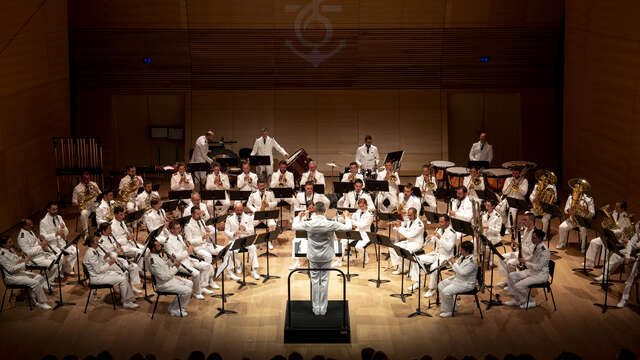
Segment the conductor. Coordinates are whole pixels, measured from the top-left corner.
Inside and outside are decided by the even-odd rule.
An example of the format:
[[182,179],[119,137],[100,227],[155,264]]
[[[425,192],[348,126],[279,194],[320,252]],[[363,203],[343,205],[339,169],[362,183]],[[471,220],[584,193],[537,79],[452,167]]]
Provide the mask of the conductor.
[[[294,220],[292,227],[295,230],[302,230],[307,232],[308,238],[308,246],[307,255],[310,269],[330,269],[331,262],[335,254],[334,247],[334,231],[348,231],[352,229],[352,225],[350,219],[346,218],[344,224],[339,223],[325,218],[326,205],[322,202],[314,203],[315,211],[310,220],[303,220],[307,214],[303,211]],[[328,295],[329,271],[315,271],[311,270],[310,274],[312,285],[312,308],[315,315],[320,316],[326,315],[328,303]]]

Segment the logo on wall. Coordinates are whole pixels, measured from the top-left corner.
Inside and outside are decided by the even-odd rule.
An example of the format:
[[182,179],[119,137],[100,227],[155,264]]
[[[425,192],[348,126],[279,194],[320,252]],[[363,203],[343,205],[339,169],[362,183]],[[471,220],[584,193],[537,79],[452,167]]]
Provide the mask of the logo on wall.
[[[288,47],[296,54],[310,63],[316,68],[324,61],[334,55],[347,45],[345,40],[339,41],[335,47],[331,49],[324,49],[325,45],[333,38],[333,29],[330,20],[321,13],[342,12],[342,6],[338,5],[320,5],[325,0],[311,0],[310,3],[303,7],[299,5],[287,5],[284,11],[291,12],[298,11],[294,26],[298,42],[302,49],[301,51],[290,39],[285,41]],[[317,22],[322,24],[325,29],[325,34],[324,38],[317,42],[310,41],[304,37],[303,31],[307,29],[312,22]]]

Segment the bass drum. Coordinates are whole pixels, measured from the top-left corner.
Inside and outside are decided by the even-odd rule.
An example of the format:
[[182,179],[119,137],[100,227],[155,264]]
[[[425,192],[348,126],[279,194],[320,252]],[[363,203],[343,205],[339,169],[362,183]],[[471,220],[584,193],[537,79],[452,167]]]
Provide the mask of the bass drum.
[[305,150],[302,148],[296,151],[291,157],[286,160],[287,164],[287,170],[293,173],[295,182],[299,183],[300,180],[303,173],[309,171],[309,165],[308,165],[311,160]]

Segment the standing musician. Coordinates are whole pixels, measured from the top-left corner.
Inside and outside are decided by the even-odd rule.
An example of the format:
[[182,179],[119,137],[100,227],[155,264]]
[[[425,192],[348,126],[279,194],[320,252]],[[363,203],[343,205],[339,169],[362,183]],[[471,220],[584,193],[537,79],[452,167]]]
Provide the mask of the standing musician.
[[362,170],[367,170],[374,171],[378,168],[379,154],[378,150],[376,146],[372,145],[373,141],[371,135],[366,135],[364,139],[364,144],[357,148],[355,161]]
[[302,221],[306,215],[303,211],[295,219],[292,226],[293,230],[302,230],[307,232],[309,238],[308,241],[307,257],[309,261],[311,283],[312,303],[312,310],[315,315],[320,316],[326,315],[328,303],[328,295],[329,275],[329,271],[315,271],[312,269],[329,269],[332,260],[335,255],[334,244],[334,232],[340,230],[345,231],[353,229],[350,219],[345,219],[345,225],[335,221],[327,220],[325,216],[325,205],[321,201],[314,204],[316,215],[307,221]]
[[31,293],[36,306],[44,310],[50,310],[51,308],[47,303],[47,299],[44,290],[47,286],[45,279],[41,275],[32,273],[25,270],[28,263],[32,262],[32,257],[28,255],[25,259],[13,252],[14,243],[12,239],[4,236],[0,236],[0,262],[1,270],[4,274],[4,280],[7,285],[25,285],[29,287]]
[[416,187],[420,188],[422,196],[421,203],[426,203],[434,212],[437,208],[437,204],[435,196],[435,190],[437,190],[437,182],[435,176],[432,175],[430,166],[426,164],[422,166],[422,173],[420,176],[416,177],[415,184]]
[[535,299],[531,298],[528,304],[526,303],[528,286],[535,284],[545,283],[548,279],[549,273],[549,267],[550,253],[546,246],[542,241],[545,233],[538,229],[534,229],[531,239],[533,246],[532,255],[519,258],[518,262],[526,266],[525,271],[516,271],[510,272],[508,276],[509,285],[507,292],[515,298],[503,304],[510,306],[520,306],[522,309],[536,307]]
[[529,197],[530,202],[533,204],[532,212],[538,216],[542,215],[542,229],[546,236],[549,236],[549,227],[552,215],[553,214],[545,213],[540,204],[542,202],[554,202],[557,198],[557,190],[555,184],[557,178],[554,173],[546,170],[539,170],[535,173],[538,178],[538,183],[534,188]]
[[440,318],[444,318],[452,316],[455,294],[467,292],[474,289],[477,275],[478,267],[475,259],[473,255],[473,243],[469,241],[463,241],[460,247],[460,258],[452,257],[448,261],[451,265],[455,275],[444,280],[438,285],[439,293],[442,299]]
[[[450,219],[448,215],[443,214],[439,217],[438,226],[433,235],[429,236],[426,240],[426,245],[434,244],[434,250],[429,253],[418,256],[418,260],[423,264],[428,264],[431,272],[429,275],[428,290],[424,295],[426,298],[433,296],[436,290],[439,274],[439,269],[444,265],[446,261],[453,257],[455,245],[457,239],[455,231],[450,227]],[[409,292],[418,289],[418,282],[420,274],[420,270],[418,266],[412,266],[410,272],[410,277],[415,283],[409,287]]]
[[[162,202],[158,199],[151,199],[150,203],[151,209],[146,212],[143,217],[143,222],[150,234],[151,233],[159,228],[169,224],[170,221],[165,211],[162,207]],[[169,234],[168,229],[164,228],[155,239],[164,244]]]
[[363,190],[364,184],[361,179],[356,179],[354,183],[354,189],[338,200],[337,206],[344,208],[356,208],[360,198],[364,198],[367,202],[367,206],[370,211],[375,210],[375,206],[369,194],[365,193]]
[[136,203],[139,210],[145,209],[146,210],[150,208],[150,200],[154,198],[160,199],[160,195],[157,191],[153,191],[153,184],[147,180],[144,185],[144,189],[136,198]]
[[470,169],[470,175],[466,176],[463,181],[463,185],[468,188],[468,194],[469,198],[477,201],[481,201],[476,192],[485,192],[485,184],[484,179],[477,166],[472,166]]
[[[357,242],[355,246],[356,251],[363,251],[364,263],[368,264],[368,256],[365,247],[370,241],[367,234],[371,229],[371,224],[373,223],[374,217],[372,213],[368,208],[366,199],[360,198],[358,202],[358,210],[352,214],[345,210],[344,217],[351,218],[352,230],[359,232],[362,239]],[[343,254],[342,258],[336,260],[332,265],[332,267],[341,267],[344,259],[348,243],[348,239],[341,239],[342,253]]]
[[135,293],[141,293],[142,291],[135,288],[135,285],[141,285],[140,276],[142,265],[140,261],[140,265],[130,262],[126,258],[126,252],[113,234],[113,227],[107,223],[103,223],[98,229],[100,236],[98,240],[98,246],[97,250],[115,260],[115,266],[112,267],[114,271],[124,272],[127,277],[130,289]]
[[[196,140],[191,158],[189,163],[207,163],[211,164],[213,161],[213,159],[209,157],[210,150],[209,149],[209,142],[213,142],[215,137],[215,133],[213,130],[209,130],[205,135],[199,136]],[[207,174],[204,172],[197,172],[193,175],[195,175],[199,182],[201,184]]]
[[[202,217],[203,213],[201,209],[192,206],[191,213],[191,220],[185,225],[184,232],[186,241],[193,246],[193,248],[196,254],[204,259],[204,262],[211,264],[213,256],[219,254],[224,247],[214,244],[214,235],[206,225]],[[219,287],[215,282],[213,276],[209,279],[209,285],[214,289],[218,289]]]
[[507,197],[516,198],[514,199],[524,200],[528,189],[528,181],[521,173],[522,167],[511,167],[512,177],[507,178],[503,186],[502,193],[503,199],[497,208],[503,215],[503,223],[507,228],[507,234],[509,234],[510,230],[508,222],[509,219],[517,223],[518,208],[510,208],[508,204]]
[[90,175],[88,171],[83,171],[80,182],[74,187],[72,197],[72,204],[79,207],[80,213],[81,230],[88,234],[89,220],[91,213],[95,212],[98,205],[96,202],[97,197],[101,192],[97,184],[90,179]]
[[[230,190],[231,186],[229,180],[228,175],[220,171],[220,163],[214,162],[212,166],[213,172],[207,176],[206,181],[205,190]],[[225,199],[219,200],[207,200],[207,207],[211,208],[213,213],[217,213],[214,208],[219,201],[222,214],[226,214],[231,205],[229,198],[229,194],[225,191]]]
[[268,130],[264,127],[261,131],[261,135],[255,141],[252,149],[251,156],[269,156],[270,161],[269,165],[265,166],[259,166],[255,169],[257,173],[262,176],[266,171],[266,177],[270,176],[273,172],[273,148],[286,158],[289,158],[289,154],[285,150],[285,149],[278,144],[274,138],[268,136]]
[[189,302],[193,289],[193,282],[187,279],[175,276],[181,267],[181,261],[175,261],[171,262],[164,259],[161,255],[163,251],[163,244],[153,239],[149,245],[151,252],[149,261],[150,267],[150,272],[155,282],[156,288],[160,291],[165,291],[179,294],[169,306],[168,310],[171,315],[176,317],[183,316],[189,315],[185,310]]
[[96,221],[98,226],[105,222],[109,222],[113,219],[113,215],[112,211],[116,204],[113,191],[109,189],[104,191],[97,199],[100,199],[100,203],[96,210]]
[[[292,257],[295,261],[289,268],[289,270],[294,270],[300,266],[299,258],[295,256],[296,252],[295,253],[296,244],[300,244],[299,246],[300,252],[306,252],[306,249],[308,249],[308,243],[307,238],[301,238],[295,237],[292,241]],[[306,216],[303,217],[303,221],[310,221],[315,213],[315,207],[313,203],[308,203],[307,206]]]
[[[227,217],[224,230],[230,242],[234,241],[240,238],[246,237],[255,234],[253,222],[254,224],[253,216],[248,214],[244,213],[242,203],[236,202],[233,209],[234,213]],[[257,281],[260,277],[256,270],[259,266],[256,246],[252,244],[246,248],[248,252],[249,260],[251,263],[252,275]],[[235,269],[238,274],[244,271],[240,261],[234,260],[229,263],[230,268]],[[233,255],[235,260],[235,258],[238,251],[236,250]],[[227,272],[232,274],[232,271]]]
[[[111,223],[112,227],[113,236],[117,241],[119,246],[122,250],[124,255],[130,257],[134,257],[141,253],[143,249],[143,246],[139,245],[136,240],[136,236],[129,228],[125,222],[125,218],[126,214],[123,208],[117,205],[114,210],[114,219]],[[139,262],[139,266],[142,267],[142,256]]]
[[143,186],[144,183],[142,178],[136,175],[136,167],[132,165],[126,166],[126,173],[124,177],[120,180],[119,187],[119,197],[122,201],[126,202],[126,209],[129,214],[137,210],[135,199],[138,193],[138,189]]
[[325,177],[321,172],[317,170],[317,163],[313,160],[308,163],[309,171],[302,174],[300,182],[302,184],[306,184],[310,180],[314,185],[319,184],[325,185]]
[[579,231],[581,246],[581,252],[585,251],[587,236],[587,229],[576,222],[573,216],[582,216],[588,219],[592,219],[595,215],[594,199],[587,193],[591,187],[586,180],[579,179],[573,187],[572,189],[572,193],[567,199],[565,205],[564,212],[570,216],[567,219],[561,223],[558,230],[559,234],[559,240],[557,245],[557,249],[562,249],[566,248],[568,240],[568,232],[572,229],[577,227]]
[[421,203],[419,198],[413,194],[413,184],[409,183],[403,187],[403,192],[398,195],[397,206],[397,212],[403,215],[405,214],[409,208],[421,209]]
[[349,165],[349,171],[343,174],[341,181],[342,182],[349,182],[353,183],[358,179],[359,179],[364,182],[364,178],[362,174],[358,172],[358,163],[356,162],[351,162]]
[[173,259],[181,262],[180,272],[185,273],[190,275],[193,282],[193,297],[200,300],[204,299],[203,293],[207,295],[214,293],[206,288],[209,284],[213,272],[213,268],[211,264],[204,261],[197,257],[194,253],[193,246],[184,240],[181,234],[181,227],[179,223],[174,220],[169,225],[170,234],[165,245],[166,253]]
[[[500,234],[502,227],[502,218],[496,209],[497,201],[494,199],[484,201],[486,211],[481,217],[483,233],[494,246],[500,244],[502,241],[502,237]],[[491,267],[493,264],[493,255],[488,247],[486,247],[487,254],[485,255],[489,257],[489,263]]]
[[489,163],[493,160],[493,150],[492,145],[488,144],[487,139],[487,132],[481,132],[479,136],[479,141],[472,144],[469,154],[469,161],[485,161]]
[[319,201],[325,203],[325,208],[329,208],[330,204],[330,200],[323,194],[318,194],[314,192],[314,183],[311,181],[307,181],[304,185],[304,191],[299,192],[294,199],[294,211],[305,211],[309,202],[314,203]]
[[[47,214],[41,219],[39,227],[40,233],[40,238],[42,241],[46,240],[53,250],[58,253],[64,249],[67,245],[67,238],[69,231],[64,221],[60,215],[58,215],[58,205],[54,202],[49,202],[47,209]],[[69,245],[64,252],[65,262],[63,268],[66,266],[66,273],[69,275],[75,275],[74,266],[77,259],[77,254],[75,245]]]
[[242,161],[241,166],[242,174],[238,175],[237,180],[237,187],[239,191],[257,191],[258,176],[254,173],[250,171],[250,164],[246,161]]
[[[396,246],[403,248],[413,253],[423,247],[424,241],[424,226],[422,222],[418,217],[417,210],[414,208],[408,208],[408,215],[403,222],[395,222],[393,230],[399,235],[403,236],[406,239],[395,243]],[[395,275],[401,274],[403,268],[405,273],[409,271],[409,264],[408,260],[405,260],[405,267],[401,266],[402,257],[396,253],[395,249],[391,248],[389,250],[392,266],[396,267],[396,270],[391,273]]]
[[[612,219],[615,224],[614,227],[609,229],[612,231],[621,244],[623,240],[623,230],[632,226],[632,225],[626,212],[627,205],[626,201],[620,201],[615,203],[615,209],[611,214]],[[603,242],[599,236],[590,241],[586,254],[586,266],[590,267],[594,266],[596,256],[598,251],[602,250]],[[600,251],[600,258],[604,261],[604,251]],[[581,264],[583,267],[585,264]]]
[[[293,174],[286,169],[287,165],[286,160],[281,160],[279,163],[279,171],[272,174],[270,184],[270,189],[277,188],[289,188],[293,189],[295,187]],[[283,201],[289,204],[293,208],[294,204],[294,200],[292,196],[291,198],[276,198],[277,202]],[[290,221],[293,221],[294,213],[293,211],[290,211]]]
[[[525,216],[522,220],[522,225],[525,227],[519,243],[518,240],[517,235],[514,235],[512,245],[512,252],[502,254],[505,260],[501,260],[498,265],[499,271],[506,278],[511,272],[516,270],[516,268],[519,264],[519,257],[529,258],[533,253],[535,245],[532,240],[532,236],[535,230],[535,214],[526,211]],[[504,287],[508,285],[508,279],[497,284],[499,286]],[[516,231],[521,231],[518,227]]]
[[[170,190],[175,191],[194,190],[194,183],[191,174],[186,172],[186,166],[182,163],[178,163],[177,167],[177,171],[172,175],[170,183]],[[186,202],[189,203],[189,199],[181,199]]]
[[[258,189],[249,196],[247,203],[247,207],[251,214],[252,214],[258,211],[267,211],[272,210],[276,208],[278,202],[275,198],[273,192],[266,190],[266,185],[264,180],[259,180],[257,185]],[[276,223],[274,219],[268,219],[267,224],[269,231],[273,231],[276,227]],[[254,226],[258,224],[258,221],[254,221]]]
[[52,252],[53,248],[49,246],[47,240],[40,241],[33,230],[34,228],[33,222],[29,219],[22,219],[20,223],[21,228],[17,238],[18,245],[22,252],[22,253],[31,258],[32,263],[38,266],[43,266],[48,268],[47,273],[50,287],[54,285],[53,284],[58,275],[58,266],[50,266],[56,259],[57,253]]
[[135,299],[133,289],[125,273],[125,271],[116,266],[116,258],[112,257],[109,253],[101,253],[99,250],[100,245],[97,237],[90,235],[85,239],[85,246],[89,247],[84,255],[83,264],[87,269],[90,283],[96,285],[118,285],[120,289],[120,296],[123,307],[129,309],[135,309],[140,306],[134,303]]
[[392,170],[393,163],[390,161],[385,161],[384,170],[378,173],[377,180],[381,180],[388,181],[389,187],[389,192],[379,192],[376,200],[379,212],[387,213],[391,212],[397,208],[398,190],[398,186],[400,179],[398,173]]

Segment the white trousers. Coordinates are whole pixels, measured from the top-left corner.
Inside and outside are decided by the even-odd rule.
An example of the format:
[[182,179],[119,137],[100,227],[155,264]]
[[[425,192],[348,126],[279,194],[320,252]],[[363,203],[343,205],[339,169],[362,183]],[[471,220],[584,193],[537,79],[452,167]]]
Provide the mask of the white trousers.
[[441,282],[438,286],[441,302],[441,313],[448,313],[452,312],[453,308],[454,298],[455,294],[466,292],[471,290],[474,288],[474,284],[467,284],[456,281],[454,278],[447,278]]
[[[364,239],[358,241],[355,246],[355,251],[358,252],[362,252],[363,256],[367,256],[366,252],[365,247],[369,242],[369,239],[364,240]],[[349,239],[340,239],[340,241],[342,249],[342,254],[343,254],[342,258],[345,258],[347,255],[347,246],[349,242]]]
[[[413,253],[414,252],[420,249],[420,245],[413,242],[409,242],[406,240],[395,243],[396,247],[397,246],[407,250]],[[401,264],[402,257],[396,253],[396,251],[391,247],[389,250],[391,261],[393,266],[400,266]],[[405,259],[404,270],[408,272],[410,262]]]
[[551,219],[551,214],[544,214],[542,218],[541,217],[542,227],[542,231],[548,236],[549,227]]
[[519,253],[516,252],[503,253],[504,260],[498,260],[498,266],[499,274],[506,278],[510,272],[514,271],[519,263],[518,258]]
[[88,234],[89,222],[89,217],[93,211],[94,213],[95,211],[95,206],[91,207],[86,208],[88,209],[81,210],[79,218],[81,231],[83,231],[87,234]]
[[123,304],[127,303],[131,301],[134,295],[129,281],[127,278],[127,276],[118,270],[108,270],[106,272],[90,278],[90,283],[97,285],[118,285],[120,289],[121,302]]
[[[312,308],[314,313],[326,313],[328,304],[329,271],[315,271],[311,270],[310,272],[312,291]],[[331,262],[315,262],[309,261],[310,269],[329,269]]]
[[[255,245],[251,245],[245,249],[247,249],[247,254],[249,258],[248,261],[251,265],[252,271],[259,267],[258,257],[257,250]],[[233,251],[235,260],[230,262],[229,267],[231,270],[235,269],[242,270],[242,254],[237,251]]]
[[[198,295],[202,293],[202,288],[208,286],[213,273],[213,268],[211,264],[191,258],[189,258],[189,261],[185,261],[181,263],[185,267],[191,271],[190,277],[193,283],[192,289],[194,295]],[[181,273],[188,273],[181,265],[180,270]]]
[[515,299],[521,303],[523,303],[526,301],[528,290],[529,285],[544,283],[548,278],[548,273],[537,273],[533,275],[529,275],[528,271],[513,271],[508,276],[509,286],[507,292],[512,295]]
[[[559,241],[556,248],[563,248],[567,245],[568,241],[568,235],[569,231],[575,227],[569,220],[565,220],[559,227]],[[581,247],[582,252],[585,250],[587,235],[587,229],[583,227],[579,227],[579,232]]]
[[623,265],[624,261],[624,258],[619,255],[615,253],[608,253],[609,258],[608,263],[607,270],[603,269],[603,276],[607,276],[612,272],[613,272],[617,270],[619,266]]
[[7,280],[7,283],[13,285],[24,285],[28,286],[33,296],[35,301],[40,304],[45,304],[47,300],[46,296],[43,289],[47,286],[44,277],[38,274],[27,272],[23,272],[19,275],[10,280]]
[[[54,260],[55,262],[56,256],[50,253],[46,252],[35,256],[30,261],[38,266],[44,266],[49,267]],[[47,272],[49,283],[53,283],[57,279],[58,273],[58,266],[53,265]]]
[[207,242],[194,248],[195,253],[204,259],[204,262],[211,264],[214,256],[219,254],[224,247],[219,245],[214,246],[211,242]]
[[[418,257],[422,264],[429,264],[429,270],[432,272],[429,274],[428,287],[431,290],[435,290],[438,282],[438,271],[436,271],[438,265],[443,263],[443,262],[448,259],[444,256],[434,252],[431,253],[420,255]],[[411,280],[418,283],[420,272],[418,266],[411,266],[410,274]]]
[[178,311],[178,298],[179,296],[181,306],[183,311],[185,310],[189,302],[192,293],[194,292],[193,287],[193,282],[187,279],[176,277],[163,284],[157,286],[159,291],[163,291],[174,292],[180,294],[173,301],[169,306],[169,311]]
[[[65,250],[68,254],[64,256],[64,266],[61,267],[64,271],[66,265],[67,271],[73,271],[77,258],[76,248],[75,245],[71,245]],[[63,240],[60,240],[56,243],[55,241],[49,244],[58,254],[65,245]]]
[[437,212],[437,203],[436,199],[434,195],[424,195],[422,198],[422,202],[426,202],[429,207],[432,208],[432,211]]
[[603,245],[602,238],[598,237],[591,240],[586,253],[586,262],[592,266],[594,265],[597,254],[599,250],[602,250],[600,254],[600,259],[604,261],[604,249],[602,249]]
[[[628,301],[630,297],[630,293],[633,286],[635,282],[636,277],[638,274],[639,269],[640,265],[640,257],[633,262],[633,265],[631,270],[625,282],[625,286],[623,291],[622,298],[624,301]],[[632,261],[634,260],[633,258]]]

